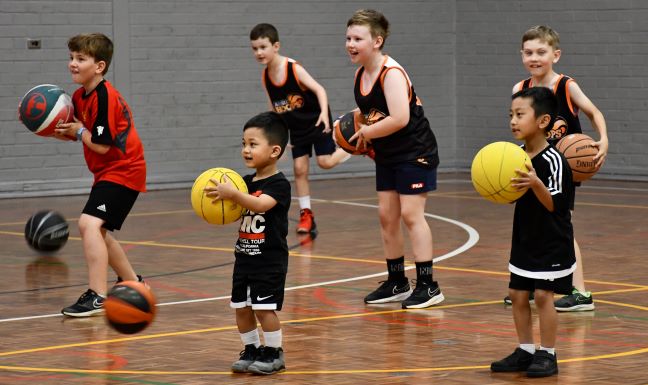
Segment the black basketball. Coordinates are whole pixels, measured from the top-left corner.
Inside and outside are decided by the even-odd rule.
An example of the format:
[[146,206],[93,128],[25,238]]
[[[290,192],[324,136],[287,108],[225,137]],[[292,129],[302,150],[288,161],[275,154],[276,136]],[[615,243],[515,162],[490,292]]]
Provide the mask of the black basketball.
[[49,252],[58,250],[67,242],[69,235],[69,230],[67,221],[58,213],[54,211],[49,211],[40,211],[35,214],[27,221],[24,234],[27,242],[34,250]]

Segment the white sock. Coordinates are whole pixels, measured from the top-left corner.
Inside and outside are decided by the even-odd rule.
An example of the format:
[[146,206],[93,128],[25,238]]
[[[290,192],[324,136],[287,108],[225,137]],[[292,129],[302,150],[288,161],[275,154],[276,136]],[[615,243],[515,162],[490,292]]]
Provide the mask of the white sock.
[[555,355],[555,348],[548,348],[541,346],[540,346],[539,350],[542,350],[547,352],[553,355]]
[[278,348],[282,346],[282,331],[280,328],[280,330],[272,332],[265,332],[265,330],[263,334],[264,336],[265,345],[269,347]]
[[247,345],[252,344],[256,347],[259,347],[261,345],[260,340],[258,329],[254,329],[254,330],[244,333],[240,333],[240,338],[244,345]]
[[300,208],[303,209],[311,209],[310,198],[310,197],[308,194],[307,196],[303,196],[297,197],[299,204]]
[[533,344],[520,344],[519,347],[523,350],[531,354],[534,354],[536,350],[535,345]]

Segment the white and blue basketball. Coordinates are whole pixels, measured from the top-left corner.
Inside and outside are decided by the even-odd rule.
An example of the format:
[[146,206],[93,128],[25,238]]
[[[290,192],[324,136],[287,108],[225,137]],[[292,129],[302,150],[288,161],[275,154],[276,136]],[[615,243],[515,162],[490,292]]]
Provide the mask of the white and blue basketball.
[[19,118],[22,123],[31,131],[40,136],[52,136],[57,124],[72,122],[74,117],[74,108],[70,96],[61,88],[55,85],[47,84],[43,84],[32,88],[22,98],[18,108]]

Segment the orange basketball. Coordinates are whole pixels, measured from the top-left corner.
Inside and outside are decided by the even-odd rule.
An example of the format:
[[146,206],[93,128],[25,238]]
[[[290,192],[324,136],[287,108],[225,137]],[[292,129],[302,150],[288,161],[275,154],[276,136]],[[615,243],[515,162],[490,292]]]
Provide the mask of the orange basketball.
[[590,137],[584,134],[571,134],[562,138],[556,145],[557,149],[564,155],[568,162],[572,171],[574,181],[581,182],[589,179],[597,172],[596,163],[592,158],[598,153],[598,148],[593,145],[595,141]]
[[148,286],[141,282],[133,281],[124,281],[115,285],[109,292],[104,302],[104,307],[107,320],[110,325],[116,330],[121,333],[130,334],[138,333],[150,325],[154,318],[156,313],[156,301],[154,296]]
[[335,140],[339,147],[340,147],[347,152],[353,155],[358,155],[367,154],[371,148],[370,144],[366,142],[366,148],[362,148],[356,149],[356,144],[357,140],[349,141],[349,140],[359,128],[359,124],[364,122],[364,118],[362,114],[359,110],[355,110],[342,115],[339,119],[334,122],[334,130]]

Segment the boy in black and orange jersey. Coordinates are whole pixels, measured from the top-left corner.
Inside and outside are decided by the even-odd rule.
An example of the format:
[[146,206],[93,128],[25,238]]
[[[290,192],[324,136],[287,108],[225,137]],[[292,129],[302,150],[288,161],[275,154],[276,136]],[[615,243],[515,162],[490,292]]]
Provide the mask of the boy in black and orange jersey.
[[[439,163],[438,148],[435,136],[407,73],[395,60],[381,51],[389,32],[389,23],[382,13],[369,9],[356,11],[347,23],[346,48],[352,63],[359,65],[354,81],[354,94],[356,102],[368,125],[361,124],[359,129],[349,140],[357,139],[357,146],[362,147],[370,140],[375,151],[376,177],[380,222],[384,253],[387,264],[388,278],[375,290],[366,296],[364,302],[372,304],[391,302],[401,302],[402,308],[425,308],[442,302],[444,297],[437,282],[433,280],[433,242],[431,230],[425,218],[425,208],[428,192],[436,189],[437,167]],[[407,229],[416,266],[417,281],[413,291],[405,274],[404,245],[401,221]]]
[[104,77],[112,60],[113,44],[104,34],[92,33],[75,36],[69,39],[70,60],[68,66],[74,82],[82,86],[74,92],[72,99],[75,109],[75,122],[59,125],[55,132],[57,138],[63,140],[77,140],[82,143],[87,166],[94,175],[94,182],[87,202],[79,219],[79,227],[89,274],[89,289],[79,297],[76,303],[62,310],[62,314],[73,317],[87,317],[103,311],[103,301],[107,292],[107,269],[109,265],[118,274],[118,280],[143,280],[134,271],[122,247],[110,232],[120,229],[140,192],[145,192],[146,168],[143,147],[135,127],[130,109],[122,97]]
[[267,67],[263,70],[262,81],[268,95],[270,109],[282,115],[290,131],[290,139],[294,164],[295,187],[300,209],[300,220],[296,230],[299,233],[313,233],[316,227],[311,207],[309,185],[308,179],[310,158],[314,149],[319,167],[329,169],[348,159],[350,155],[340,148],[337,149],[332,136],[332,121],[325,89],[296,61],[279,54],[280,44],[277,29],[269,24],[263,23],[255,26],[250,33],[251,46],[257,61]]
[[[237,326],[244,348],[238,360],[233,363],[231,370],[236,373],[274,374],[285,369],[281,324],[276,312],[282,308],[286,275],[288,267],[288,213],[291,201],[291,186],[283,173],[278,170],[277,162],[284,152],[288,141],[288,128],[278,113],[267,111],[252,118],[244,125],[241,155],[247,167],[254,169],[255,173],[243,176],[249,193],[240,192],[229,181],[222,183],[212,179],[214,186],[205,188],[206,195],[215,199],[230,199],[246,209],[241,219],[239,237],[235,246],[235,259],[230,306],[235,309]],[[266,346],[262,346],[257,326],[257,319],[262,329]]]
[[[599,140],[593,144],[599,149],[595,159],[597,168],[601,167],[605,161],[608,149],[608,140],[606,123],[603,115],[584,93],[576,82],[568,76],[556,73],[553,69],[553,65],[559,61],[561,54],[559,37],[558,33],[549,27],[540,25],[533,27],[525,32],[522,38],[522,47],[521,52],[523,64],[529,73],[531,78],[516,83],[513,89],[513,93],[526,88],[537,86],[547,87],[553,91],[558,101],[558,109],[556,121],[549,132],[548,137],[549,142],[554,144],[563,137],[570,134],[582,132],[578,116],[579,111],[583,111],[599,134]],[[577,264],[573,279],[574,287],[571,293],[557,300],[555,306],[558,311],[586,311],[595,309],[591,293],[586,290],[584,278],[581,252],[578,243],[574,240]],[[504,302],[510,303],[508,296]]]

